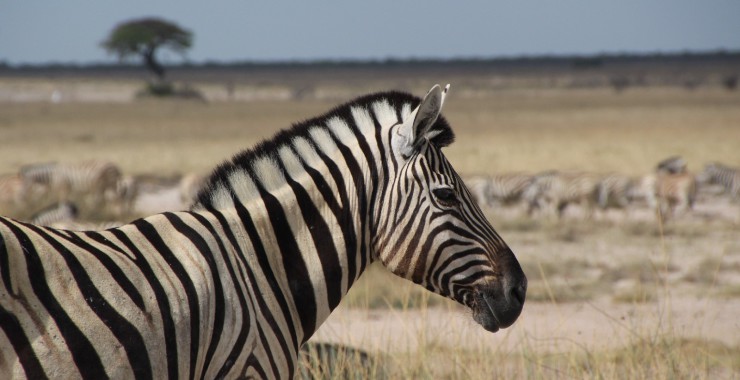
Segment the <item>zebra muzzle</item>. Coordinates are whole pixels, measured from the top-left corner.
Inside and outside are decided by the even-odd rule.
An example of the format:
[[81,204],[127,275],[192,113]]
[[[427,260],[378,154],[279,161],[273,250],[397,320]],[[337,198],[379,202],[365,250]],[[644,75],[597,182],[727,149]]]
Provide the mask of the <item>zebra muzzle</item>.
[[[527,282],[526,278],[521,271],[514,276],[506,276],[500,281],[490,284],[482,285],[475,289],[475,300],[473,310],[473,319],[487,330],[492,332],[496,332],[501,328],[505,328],[511,326],[517,319],[521,313],[526,296]],[[521,272],[521,276],[517,275]]]

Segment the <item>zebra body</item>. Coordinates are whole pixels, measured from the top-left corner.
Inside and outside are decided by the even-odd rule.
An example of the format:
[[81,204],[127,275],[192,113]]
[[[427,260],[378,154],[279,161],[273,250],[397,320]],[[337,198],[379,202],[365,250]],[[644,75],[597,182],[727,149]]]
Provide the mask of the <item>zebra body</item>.
[[46,186],[55,196],[58,202],[73,202],[79,209],[82,216],[95,218],[99,217],[98,213],[106,207],[115,207],[115,203],[119,200],[119,182],[121,178],[121,172],[117,165],[107,161],[87,161],[79,163],[48,163],[31,165],[21,168],[20,175],[26,181]]
[[710,163],[705,166],[703,171],[697,175],[697,181],[703,184],[714,184],[721,185],[728,194],[733,198],[740,198],[740,168],[736,168],[717,163]]
[[100,231],[109,229],[119,227],[126,224],[125,222],[117,221],[112,221],[90,222],[74,220],[64,220],[51,223],[47,226],[57,229],[69,230],[74,231]]
[[504,173],[490,176],[477,176],[466,179],[466,183],[477,202],[481,205],[490,207],[496,205],[509,205],[520,201],[524,192],[531,184],[534,178],[532,175],[521,173]]
[[555,214],[560,218],[569,204],[580,204],[588,215],[591,214],[597,201],[597,187],[601,177],[593,173],[575,172],[566,172],[548,171],[535,176],[531,184],[524,192],[524,198],[529,206],[530,215],[537,209],[543,210],[549,214]]
[[657,201],[657,205],[661,214],[666,217],[672,217],[692,209],[695,201],[697,192],[696,181],[694,175],[689,173],[683,173],[679,174],[658,174],[655,181],[655,194]]
[[78,213],[76,208],[73,203],[64,202],[52,206],[46,209],[42,210],[31,218],[30,223],[43,226],[50,226],[54,224],[72,221],[77,218]]
[[299,349],[329,315],[369,263],[377,259],[392,272],[470,307],[475,320],[490,332],[511,325],[522,311],[527,281],[511,250],[491,227],[440,149],[452,141],[452,131],[439,114],[446,92],[435,86],[423,100],[401,93],[385,93],[362,97],[323,116],[296,126],[219,166],[207,181],[191,211],[155,215],[107,231],[75,232],[43,228],[0,217],[0,356],[0,376],[118,378],[249,378],[293,378]]
[[15,174],[0,176],[0,215],[5,215],[24,220],[31,218],[39,212],[57,203],[56,199],[51,192],[48,186],[24,180],[22,176]]
[[634,185],[634,180],[629,177],[617,174],[608,174],[599,180],[597,186],[597,204],[601,209],[614,208],[626,208],[630,202],[630,192]]

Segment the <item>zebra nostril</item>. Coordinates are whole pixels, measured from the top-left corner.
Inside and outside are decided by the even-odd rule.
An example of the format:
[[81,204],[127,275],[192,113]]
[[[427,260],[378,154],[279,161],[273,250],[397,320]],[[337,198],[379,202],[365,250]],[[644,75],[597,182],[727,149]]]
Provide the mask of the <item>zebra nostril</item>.
[[509,290],[509,294],[510,298],[517,301],[521,306],[525,302],[526,294],[526,285],[522,284],[519,284],[519,285],[511,287]]

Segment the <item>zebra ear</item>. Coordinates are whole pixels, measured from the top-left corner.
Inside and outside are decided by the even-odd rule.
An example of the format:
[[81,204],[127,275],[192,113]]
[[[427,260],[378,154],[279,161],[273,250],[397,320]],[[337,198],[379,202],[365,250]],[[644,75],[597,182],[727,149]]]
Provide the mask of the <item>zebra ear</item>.
[[440,114],[446,92],[449,86],[446,87],[444,94],[439,85],[435,85],[426,95],[416,110],[416,112],[412,126],[413,136],[413,144],[415,147],[421,144],[425,138],[430,138],[427,135]]
[[402,152],[405,156],[409,156],[415,150],[419,148],[425,140],[429,140],[441,132],[432,130],[431,128],[437,120],[440,114],[449,87],[449,83],[443,91],[439,85],[433,86],[423,99],[417,108],[410,114],[410,118],[414,118],[410,126],[403,126],[411,130],[401,131],[407,138],[407,146],[403,147]]

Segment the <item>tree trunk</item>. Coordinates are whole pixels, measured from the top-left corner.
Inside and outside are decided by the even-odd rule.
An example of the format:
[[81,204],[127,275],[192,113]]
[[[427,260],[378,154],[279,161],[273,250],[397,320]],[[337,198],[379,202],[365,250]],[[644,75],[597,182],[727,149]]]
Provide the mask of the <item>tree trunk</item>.
[[165,70],[163,66],[158,63],[155,57],[155,48],[149,48],[142,54],[144,58],[145,63],[148,69],[154,73],[159,81],[162,82],[165,80]]

